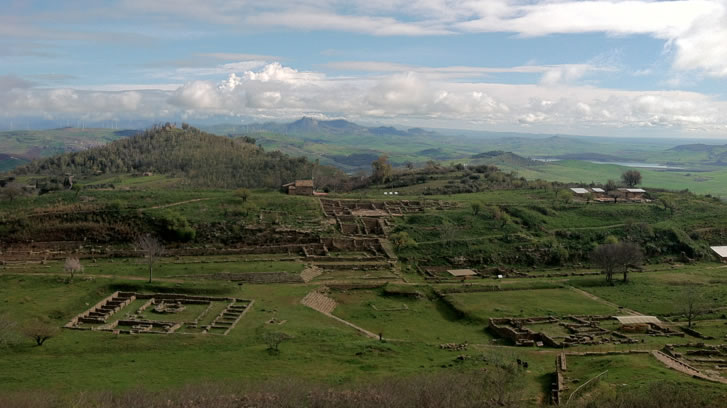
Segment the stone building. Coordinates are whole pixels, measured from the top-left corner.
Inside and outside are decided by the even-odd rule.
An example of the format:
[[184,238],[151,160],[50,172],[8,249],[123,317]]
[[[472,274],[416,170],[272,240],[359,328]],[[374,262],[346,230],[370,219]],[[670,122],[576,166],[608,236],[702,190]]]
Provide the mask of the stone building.
[[313,196],[314,194],[313,180],[296,180],[295,182],[289,183],[282,186],[286,190],[289,195],[298,195]]

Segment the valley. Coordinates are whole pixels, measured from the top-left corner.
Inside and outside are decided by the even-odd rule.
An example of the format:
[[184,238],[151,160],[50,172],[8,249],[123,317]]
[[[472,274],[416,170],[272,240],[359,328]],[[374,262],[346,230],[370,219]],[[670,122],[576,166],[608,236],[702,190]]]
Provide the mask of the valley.
[[[375,172],[364,184],[348,186],[329,178],[327,195],[291,195],[263,184],[247,184],[256,177],[233,177],[221,188],[213,166],[205,178],[197,178],[199,162],[185,158],[209,154],[186,147],[185,136],[194,129],[159,128],[137,137],[139,146],[173,137],[180,141],[172,156],[188,167],[178,171],[158,170],[176,163],[162,160],[140,147],[130,173],[73,171],[76,190],[62,186],[40,195],[28,193],[0,203],[0,300],[0,320],[29,332],[29,324],[66,328],[52,331],[43,346],[9,335],[0,364],[0,401],[10,401],[41,389],[58,399],[101,389],[127,394],[141,375],[151,399],[191,382],[264,384],[276,391],[285,377],[305,378],[307,390],[322,384],[348,389],[429,374],[436,382],[485,369],[490,374],[482,379],[502,403],[528,407],[573,400],[582,405],[616,388],[626,393],[654,392],[654,382],[689,388],[709,399],[723,395],[727,372],[720,364],[727,337],[725,269],[709,248],[727,240],[727,206],[716,197],[651,188],[644,169],[645,198],[588,201],[569,190],[580,184],[525,179],[491,165],[438,165],[393,171],[377,182]],[[638,244],[645,262],[628,263],[610,284],[591,256],[595,248],[617,241]],[[57,163],[82,163],[78,153],[19,169],[16,183],[67,172]],[[151,264],[136,240],[141,233],[157,237],[165,249]],[[686,287],[701,299],[693,322],[685,318]],[[113,145],[106,150],[88,150],[84,157],[114,163],[111,152],[128,151]],[[628,326],[612,316],[647,316],[657,323]],[[606,371],[596,384],[585,393],[579,385]],[[73,257],[84,267],[71,275],[67,263]],[[214,153],[216,137],[200,134]],[[671,367],[689,366],[691,376]],[[249,155],[252,144],[234,153]],[[74,376],[62,375],[72,365]]]

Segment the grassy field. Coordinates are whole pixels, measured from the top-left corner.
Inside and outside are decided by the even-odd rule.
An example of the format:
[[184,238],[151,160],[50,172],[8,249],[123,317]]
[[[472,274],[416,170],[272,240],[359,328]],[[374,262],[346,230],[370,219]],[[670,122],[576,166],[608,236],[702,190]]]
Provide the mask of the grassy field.
[[718,401],[724,393],[723,386],[694,379],[685,379],[684,375],[665,367],[649,354],[634,355],[584,356],[567,356],[568,369],[566,373],[569,383],[563,401],[567,401],[571,393],[588,380],[606,372],[604,376],[592,386],[584,387],[574,398],[606,389],[640,389],[656,382],[678,382],[687,387],[692,387],[711,396]]
[[466,316],[474,320],[483,322],[492,317],[523,317],[546,316],[560,316],[574,314],[603,315],[614,314],[618,310],[590,299],[568,289],[542,289],[540,290],[524,290],[453,294],[447,295],[447,299],[460,311]]
[[684,313],[685,295],[686,288],[691,287],[696,288],[702,309],[710,309],[724,307],[727,303],[727,289],[724,285],[727,281],[725,274],[725,268],[718,264],[712,263],[673,267],[653,272],[630,274],[628,283],[617,282],[614,286],[604,285],[601,277],[569,279],[569,283],[610,301],[648,315],[672,315]]
[[[565,161],[552,162],[537,166],[511,168],[520,175],[530,179],[542,179],[552,181],[573,182],[588,184],[592,182],[599,183],[606,183],[609,179],[618,181],[622,173],[632,168],[613,164],[600,164],[576,160],[563,160]],[[714,168],[702,171],[687,170],[683,171],[674,170],[670,171],[638,168],[643,177],[642,185],[648,188],[657,188],[675,190],[687,190],[701,194],[710,194],[721,197],[727,197],[727,169],[719,168]]]
[[331,296],[339,303],[334,314],[352,322],[375,333],[381,333],[387,338],[409,342],[413,341],[436,345],[443,343],[453,342],[488,343],[493,337],[484,331],[482,325],[471,322],[456,315],[451,308],[440,300],[436,299],[431,300],[426,298],[414,299],[397,296],[386,296],[377,291],[353,291],[345,293],[335,293]]
[[[724,307],[727,297],[723,265],[710,261],[705,248],[727,238],[727,205],[710,197],[668,192],[653,193],[653,203],[598,204],[564,200],[551,189],[515,188],[464,194],[422,196],[420,185],[398,199],[449,201],[457,204],[442,210],[433,205],[422,212],[387,218],[387,234],[405,231],[416,244],[396,249],[398,262],[381,261],[364,248],[329,249],[328,268],[308,283],[254,284],[200,279],[200,274],[281,272],[295,276],[321,260],[298,251],[275,254],[162,257],[154,269],[154,283],[145,283],[149,272],[142,258],[81,258],[85,271],[70,280],[60,260],[11,260],[0,265],[0,316],[9,316],[22,326],[37,317],[59,327],[116,290],[226,296],[255,300],[254,306],[227,337],[197,334],[147,335],[115,335],[111,333],[65,330],[39,348],[26,338],[0,352],[0,392],[46,390],[62,392],[119,391],[142,387],[157,391],[205,381],[235,383],[302,378],[322,384],[355,384],[425,373],[445,374],[493,368],[497,361],[521,359],[531,364],[522,373],[521,399],[527,407],[547,401],[558,350],[542,347],[513,347],[485,329],[488,318],[597,314],[620,315],[623,307],[658,316],[676,329],[685,324],[681,314],[684,287],[695,284],[709,308]],[[161,188],[167,178],[119,175],[120,184],[128,189],[61,192],[0,202],[0,225],[6,233],[56,227],[64,240],[73,232],[100,225],[116,228],[131,219],[151,225],[181,218],[198,233],[192,240],[167,242],[169,249],[222,249],[245,245],[320,242],[320,237],[342,237],[333,219],[325,219],[317,198],[288,196],[274,191],[253,190],[246,202],[230,190]],[[574,358],[572,371],[580,382],[609,368],[609,375],[596,389],[632,390],[659,379],[716,393],[724,390],[666,369],[646,355]],[[587,263],[591,248],[613,238],[640,243],[649,260],[641,272],[631,272],[629,282],[608,285],[602,275],[572,276],[599,271]],[[349,326],[299,303],[308,293],[331,284],[330,296],[338,303],[332,315],[384,337],[384,342],[362,336]],[[568,351],[657,350],[668,344],[700,341],[694,337],[655,337],[642,334],[638,344],[578,346]],[[488,276],[459,282],[442,275],[435,279],[422,273],[429,268],[455,268],[474,268]],[[707,343],[723,343],[726,321],[719,312],[703,316],[696,325],[715,338]],[[280,354],[268,351],[264,333],[280,332],[290,337],[280,345]],[[350,194],[336,194],[329,197],[383,199],[381,186]],[[383,288],[335,288],[330,282],[356,285],[391,282]],[[567,334],[561,325],[532,326],[558,336]],[[446,351],[440,344],[467,342],[467,350]],[[674,201],[674,211],[666,210],[659,199]],[[107,247],[129,249],[129,242],[111,243]],[[358,271],[352,265],[377,267]],[[448,177],[459,180],[464,174],[451,173]],[[23,250],[44,251],[27,244]],[[608,329],[618,330],[616,323],[607,322]],[[88,245],[79,239],[71,248]],[[473,211],[472,203],[481,204],[480,212]]]

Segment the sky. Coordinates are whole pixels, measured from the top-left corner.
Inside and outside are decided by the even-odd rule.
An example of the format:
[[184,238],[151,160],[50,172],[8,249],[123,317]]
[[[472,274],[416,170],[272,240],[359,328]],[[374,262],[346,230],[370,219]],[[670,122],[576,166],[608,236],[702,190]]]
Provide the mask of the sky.
[[131,120],[242,123],[296,119],[302,117],[343,118],[360,123],[502,131],[618,136],[727,137],[727,0],[622,1],[524,0],[383,0],[352,1],[324,0],[182,0],[60,1],[4,0],[0,23],[0,127],[19,127],[31,117],[77,125],[78,121],[114,123]]

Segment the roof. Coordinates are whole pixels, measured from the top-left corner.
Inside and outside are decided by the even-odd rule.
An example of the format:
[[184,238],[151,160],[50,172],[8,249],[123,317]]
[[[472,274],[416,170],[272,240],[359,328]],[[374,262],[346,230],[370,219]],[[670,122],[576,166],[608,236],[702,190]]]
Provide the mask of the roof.
[[644,189],[636,188],[629,188],[625,190],[630,193],[645,193],[646,191]]
[[600,193],[604,193],[605,191],[604,189],[600,188],[593,188],[591,189],[593,192]]
[[473,276],[478,274],[474,271],[470,269],[457,269],[455,270],[448,270],[447,272],[456,277],[467,276]]
[[716,253],[721,257],[723,258],[727,258],[727,246],[713,246],[709,248]]
[[587,189],[583,188],[570,188],[570,190],[577,194],[586,194],[590,192]]
[[313,180],[296,180],[295,182],[295,186],[298,187],[313,187]]
[[654,316],[648,316],[638,315],[636,316],[633,315],[629,316],[614,316],[614,318],[618,320],[620,324],[644,324],[648,323],[657,324],[661,324],[660,320]]

